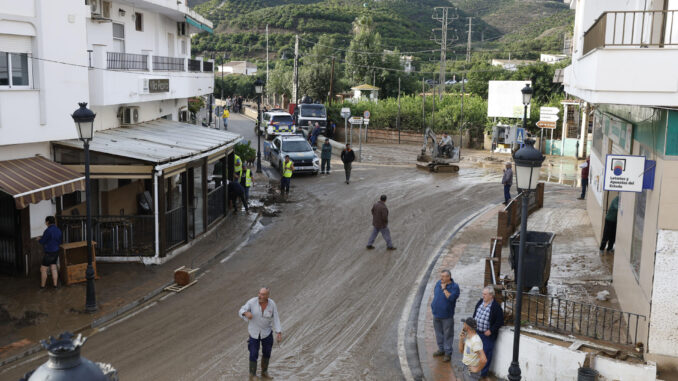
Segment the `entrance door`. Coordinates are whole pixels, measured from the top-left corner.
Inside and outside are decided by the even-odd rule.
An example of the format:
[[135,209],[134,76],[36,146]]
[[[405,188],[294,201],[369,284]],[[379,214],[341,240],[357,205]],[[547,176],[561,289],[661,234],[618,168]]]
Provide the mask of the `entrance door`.
[[205,231],[205,225],[204,221],[205,215],[205,196],[204,191],[205,187],[203,182],[204,170],[201,162],[201,165],[189,169],[188,174],[189,196],[189,235],[191,239],[196,237]]
[[23,266],[22,255],[22,245],[20,223],[20,212],[16,210],[14,200],[10,195],[0,194],[0,273],[11,274],[16,274],[20,272]]

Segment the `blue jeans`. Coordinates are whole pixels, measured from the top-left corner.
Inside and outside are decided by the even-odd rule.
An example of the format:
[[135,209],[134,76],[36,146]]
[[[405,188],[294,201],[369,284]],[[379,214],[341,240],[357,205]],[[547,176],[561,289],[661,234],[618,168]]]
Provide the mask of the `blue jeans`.
[[509,184],[505,184],[504,187],[504,193],[505,203],[508,203],[511,198],[510,191],[511,185]]
[[387,247],[393,247],[392,241],[390,236],[390,232],[388,228],[388,227],[383,228],[379,229],[375,227],[373,227],[373,231],[368,241],[368,246],[372,246],[377,237],[380,232],[387,243]]
[[249,193],[250,187],[244,187],[244,193],[245,197],[244,197],[246,202],[248,203],[249,201]]
[[223,118],[223,121],[224,129],[227,129],[228,125],[228,118]]
[[281,180],[281,194],[285,193],[289,193],[290,185],[290,180],[291,178],[282,177]]
[[434,317],[433,322],[436,340],[437,345],[439,350],[444,352],[447,355],[451,355],[453,351],[454,329],[454,317],[445,319],[440,319]]
[[273,331],[267,338],[261,339],[260,337],[255,339],[256,338],[249,337],[248,342],[248,348],[250,355],[248,360],[255,362],[258,360],[259,351],[259,347],[261,346],[263,358],[270,358],[274,341],[273,338]]
[[490,368],[495,342],[491,337],[485,336],[484,332],[477,331],[477,333],[480,337],[483,344],[483,350],[486,356],[487,360],[486,364],[480,373],[482,377],[487,377]]

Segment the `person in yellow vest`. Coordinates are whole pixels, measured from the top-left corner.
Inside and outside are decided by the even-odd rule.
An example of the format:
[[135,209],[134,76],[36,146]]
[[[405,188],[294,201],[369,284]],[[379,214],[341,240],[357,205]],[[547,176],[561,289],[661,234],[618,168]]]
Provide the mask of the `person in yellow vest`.
[[242,170],[243,163],[240,157],[236,154],[235,153],[234,164],[234,181],[239,182],[242,176]]
[[253,181],[251,172],[250,168],[247,164],[243,164],[243,169],[242,176],[240,180],[240,184],[243,186],[245,194],[245,200],[248,204],[249,198],[249,192],[250,188],[252,185]]
[[289,191],[291,178],[294,170],[294,166],[292,161],[290,159],[289,155],[286,155],[282,166],[281,187],[281,195],[284,196],[289,195]]
[[227,130],[228,124],[228,118],[230,117],[230,113],[228,109],[229,108],[224,108],[223,112],[222,117],[223,122],[224,130]]

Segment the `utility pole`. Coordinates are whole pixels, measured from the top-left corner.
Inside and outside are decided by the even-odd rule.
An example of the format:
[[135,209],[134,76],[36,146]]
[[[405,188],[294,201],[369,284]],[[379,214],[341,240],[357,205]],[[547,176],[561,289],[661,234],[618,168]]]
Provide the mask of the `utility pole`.
[[425,129],[425,119],[426,121],[425,114],[425,80],[423,76],[422,79],[422,132],[424,135],[426,140]]
[[[448,38],[448,26],[459,17],[455,15],[451,17],[449,15],[449,10],[455,8],[451,7],[435,7],[432,17],[435,20],[441,23],[441,28],[437,28],[433,30],[433,39],[441,46],[440,57],[440,99],[442,99],[445,88],[446,60],[446,54]],[[439,42],[437,39],[436,30],[440,30],[441,34],[441,38]],[[456,38],[451,41],[450,42],[456,40]]]
[[460,120],[459,129],[460,137],[459,152],[459,156],[461,159],[461,154],[463,139],[463,122],[464,100],[464,96],[465,76],[465,72],[462,77],[461,98],[461,103]]
[[335,62],[335,58],[333,55],[332,59],[331,72],[330,80],[329,99],[329,103],[330,107],[332,105],[333,93],[333,84],[334,74]]
[[298,103],[298,69],[299,47],[299,39],[297,34],[295,37],[295,55],[294,59],[293,78],[293,83],[292,98],[297,105]]
[[400,120],[401,105],[400,101],[401,83],[401,79],[399,75],[398,82],[399,85],[398,90],[398,111],[396,125],[397,123],[398,133],[398,144],[400,144],[401,133]]
[[467,45],[466,62],[470,62],[471,56],[471,52],[472,32],[472,17],[468,17],[468,32]]
[[226,53],[224,53],[222,57],[221,74],[221,87],[220,85],[221,91],[221,99],[223,102],[224,94],[224,69],[226,57]]
[[269,74],[269,28],[267,23],[266,28],[266,81],[265,85],[266,97],[267,103],[269,103],[268,95]]

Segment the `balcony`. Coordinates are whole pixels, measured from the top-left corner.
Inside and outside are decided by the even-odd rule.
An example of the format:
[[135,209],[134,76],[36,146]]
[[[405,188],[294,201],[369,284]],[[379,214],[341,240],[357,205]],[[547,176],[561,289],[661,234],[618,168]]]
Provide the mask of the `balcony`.
[[[138,54],[109,52],[95,47],[93,62],[93,67],[104,67],[108,70],[89,70],[90,104],[99,106],[127,104],[170,99],[187,98],[212,93],[214,86],[213,62],[177,57],[169,57],[146,54]],[[192,75],[185,75],[190,71]]]
[[674,67],[678,59],[678,25],[674,25],[678,19],[677,11],[609,11],[601,14],[580,38],[581,44],[574,52],[572,64],[565,69],[564,83],[566,92],[593,103],[601,103],[652,106],[678,106],[678,73]]

